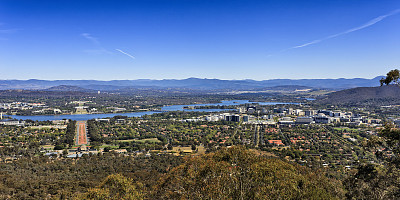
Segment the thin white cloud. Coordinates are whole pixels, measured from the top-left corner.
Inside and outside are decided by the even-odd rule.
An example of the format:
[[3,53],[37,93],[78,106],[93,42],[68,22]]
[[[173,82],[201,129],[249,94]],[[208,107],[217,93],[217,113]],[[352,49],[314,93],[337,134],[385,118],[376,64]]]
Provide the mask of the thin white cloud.
[[111,54],[111,52],[110,52],[104,48],[102,46],[98,39],[92,36],[91,34],[87,33],[82,33],[81,36],[88,40],[94,45],[96,46],[96,49],[84,50],[84,52],[91,54]]
[[82,36],[93,43],[93,44],[98,45],[100,45],[99,41],[98,40],[98,39],[92,36],[88,33],[82,33],[81,36]]
[[133,59],[135,59],[135,57],[130,54],[127,53],[119,49],[115,49],[115,50],[120,52],[120,53],[124,54]]
[[[377,17],[360,26],[355,27],[339,33],[328,36],[324,38],[315,40],[299,45],[288,48],[281,51],[279,53],[289,50],[294,49],[306,47],[311,45],[319,43],[329,39],[335,38],[339,36],[345,35],[350,33],[364,29],[373,25],[385,19],[386,18],[397,14],[400,13],[400,9],[397,9],[387,14],[380,16]],[[270,56],[272,55],[267,55]]]
[[[82,33],[81,36],[88,40],[96,46],[96,48],[94,49],[84,50],[84,52],[91,54],[111,54],[113,53],[107,50],[108,49],[103,48],[101,44],[97,38],[92,36],[91,34],[87,33]],[[135,59],[135,57],[130,54],[125,52],[120,49],[114,49],[117,51],[133,59]]]
[[14,33],[18,31],[18,29],[0,29],[0,33]]
[[385,15],[384,15],[377,17],[362,25],[337,34],[329,36],[327,39],[335,37],[346,34],[363,29],[373,25],[377,23],[390,16],[395,15],[399,13],[400,13],[400,9],[397,9]]
[[[15,33],[21,29],[0,29],[0,34],[10,34]],[[4,41],[9,39],[8,38],[2,37],[0,37],[0,41]],[[0,22],[0,26],[6,25],[5,24],[5,23]]]

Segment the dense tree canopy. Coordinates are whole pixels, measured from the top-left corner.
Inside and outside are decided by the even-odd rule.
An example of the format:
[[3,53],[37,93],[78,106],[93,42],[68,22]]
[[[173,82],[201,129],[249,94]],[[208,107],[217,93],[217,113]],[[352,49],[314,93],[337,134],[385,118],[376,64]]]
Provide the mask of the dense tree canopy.
[[342,199],[344,193],[339,182],[324,176],[324,173],[317,173],[296,164],[292,164],[278,159],[272,159],[261,157],[242,147],[234,147],[227,149],[223,149],[214,153],[210,153],[200,157],[191,157],[187,158],[185,163],[175,168],[163,177],[155,187],[154,191],[156,192],[154,199]]
[[393,124],[386,124],[385,128],[380,132],[379,136],[372,137],[366,145],[371,151],[375,153],[380,162],[378,163],[365,163],[360,165],[357,172],[346,180],[344,184],[348,190],[347,194],[348,199],[400,199],[400,145],[400,129],[395,128]]
[[185,158],[185,162],[169,171],[163,175],[152,185],[145,186],[134,180],[118,174],[108,176],[99,186],[90,189],[85,193],[78,197],[78,199],[343,199],[345,193],[339,180],[328,178],[323,171],[314,171],[310,169],[275,158],[268,158],[257,155],[254,151],[248,150],[240,146],[236,146],[231,148],[224,148],[218,151],[201,156],[190,156]]
[[143,193],[137,187],[141,187],[141,184],[135,184],[132,179],[123,176],[119,174],[114,174],[108,176],[101,184],[99,187],[89,189],[89,191],[83,195],[75,199],[86,199],[103,200],[107,199],[112,200],[139,200],[144,199]]

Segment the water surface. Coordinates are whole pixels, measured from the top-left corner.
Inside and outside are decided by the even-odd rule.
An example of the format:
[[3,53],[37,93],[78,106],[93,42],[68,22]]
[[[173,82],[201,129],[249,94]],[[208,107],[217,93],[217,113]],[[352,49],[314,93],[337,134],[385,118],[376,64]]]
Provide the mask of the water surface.
[[[151,115],[155,113],[160,113],[160,111],[146,111],[142,112],[117,113],[99,114],[85,114],[63,115],[39,115],[27,116],[11,115],[15,119],[19,119],[23,120],[30,119],[36,121],[36,120],[40,121],[55,120],[67,119],[80,121],[92,119],[96,119],[112,117],[116,116],[139,117],[146,115]],[[230,100],[228,101],[222,101],[221,103],[205,104],[176,105],[163,106],[161,109],[161,112],[174,111],[210,112],[231,111],[233,109],[184,109],[184,107],[193,106],[222,106],[239,105],[249,103],[257,103],[260,105],[266,105],[289,104],[294,104],[292,103],[270,102],[249,102],[249,100]]]

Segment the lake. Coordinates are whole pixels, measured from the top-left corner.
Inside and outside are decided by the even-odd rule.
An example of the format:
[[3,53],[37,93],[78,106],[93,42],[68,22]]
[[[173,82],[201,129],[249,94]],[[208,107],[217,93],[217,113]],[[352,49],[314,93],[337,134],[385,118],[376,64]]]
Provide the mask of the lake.
[[[156,113],[161,113],[158,111],[146,111],[144,112],[117,113],[99,114],[86,114],[64,115],[41,115],[25,116],[11,115],[15,119],[22,120],[26,120],[28,119],[36,121],[36,120],[40,121],[55,120],[67,119],[81,121],[93,119],[107,118],[117,116],[140,117],[144,115],[150,115]],[[215,112],[226,111],[230,111],[233,109],[184,109],[184,107],[193,106],[220,106],[239,105],[249,103],[257,103],[260,105],[267,105],[290,104],[295,104],[293,103],[271,102],[249,102],[249,100],[231,100],[227,101],[222,101],[221,103],[207,104],[202,104],[180,105],[175,105],[163,106],[160,111],[177,111],[200,112]]]

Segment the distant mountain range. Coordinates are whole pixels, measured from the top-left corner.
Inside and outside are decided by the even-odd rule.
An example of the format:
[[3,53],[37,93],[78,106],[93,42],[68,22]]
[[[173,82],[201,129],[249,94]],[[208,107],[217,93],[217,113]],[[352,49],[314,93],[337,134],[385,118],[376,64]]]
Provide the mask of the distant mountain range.
[[387,85],[389,86],[373,87],[361,87],[343,90],[331,93],[315,101],[318,103],[329,104],[343,104],[366,105],[400,105],[400,86],[394,85]]
[[[140,88],[163,89],[167,88],[171,89],[175,88],[197,90],[258,90],[264,88],[295,85],[309,88],[337,90],[359,87],[373,87],[379,85],[379,80],[383,77],[377,77],[372,79],[365,79],[361,78],[347,79],[342,78],[338,79],[276,79],[259,81],[251,80],[231,80],[209,79],[191,78],[179,80],[174,79],[154,80],[147,79],[129,80],[114,80],[110,81],[88,80],[39,80],[35,79],[25,80],[0,80],[0,90],[15,89],[38,90],[42,90],[46,89],[54,91],[84,91],[88,90],[101,91],[111,91],[125,89]],[[68,86],[75,86],[73,87],[66,87]]]

